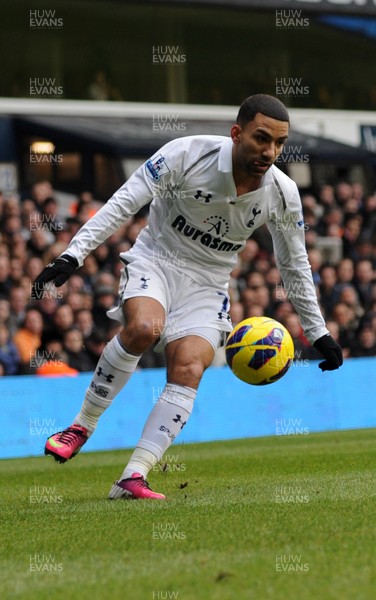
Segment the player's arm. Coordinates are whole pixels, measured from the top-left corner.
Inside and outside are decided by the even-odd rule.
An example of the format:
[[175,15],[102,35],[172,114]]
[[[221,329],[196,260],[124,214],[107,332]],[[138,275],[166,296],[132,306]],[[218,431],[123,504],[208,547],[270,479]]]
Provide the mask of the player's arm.
[[41,296],[44,285],[49,282],[53,282],[57,288],[64,284],[77,268],[82,265],[87,255],[104,242],[132,216],[153,199],[155,185],[162,177],[167,180],[173,178],[174,174],[174,144],[169,142],[150,159],[144,163],[92,218],[87,221],[72,239],[65,252],[45,267],[34,283],[32,297],[37,298]]
[[267,224],[272,237],[275,257],[287,295],[299,316],[305,335],[311,344],[318,349],[325,359],[319,366],[323,370],[335,370],[343,363],[342,350],[330,335],[327,329],[318,304],[316,291],[313,281],[312,274],[305,246],[304,225],[302,211],[295,204],[295,210],[286,210]]

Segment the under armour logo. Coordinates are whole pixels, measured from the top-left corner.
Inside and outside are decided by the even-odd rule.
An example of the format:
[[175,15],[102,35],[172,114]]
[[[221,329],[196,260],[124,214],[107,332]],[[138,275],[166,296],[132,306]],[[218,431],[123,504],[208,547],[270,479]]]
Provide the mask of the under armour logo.
[[231,318],[229,314],[221,312],[218,312],[218,318],[221,320],[227,320],[229,323],[231,320]]
[[247,226],[247,227],[251,227],[254,226],[256,216],[262,212],[261,210],[257,210],[258,206],[257,203],[252,209],[253,218],[248,221]]
[[203,195],[202,190],[197,190],[197,192],[194,197],[195,199],[199,199],[200,197],[205,198],[205,203],[209,203],[210,199],[212,198],[212,194],[208,193],[207,195]]
[[147,281],[151,280],[150,279],[150,278],[141,277],[141,281],[143,282],[141,286],[142,289],[147,289],[148,287]]
[[115,376],[112,374],[105,374],[100,366],[97,371],[97,375],[99,376],[103,375],[108,383],[111,383]]
[[181,429],[183,429],[183,428],[186,423],[186,421],[182,422],[181,417],[182,416],[178,414],[177,413],[176,418],[172,419],[175,423],[179,423],[180,421],[181,425]]

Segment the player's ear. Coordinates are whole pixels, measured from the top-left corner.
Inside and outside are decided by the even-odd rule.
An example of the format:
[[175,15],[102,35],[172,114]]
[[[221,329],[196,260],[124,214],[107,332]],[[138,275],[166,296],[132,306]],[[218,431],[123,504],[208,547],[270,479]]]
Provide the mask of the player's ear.
[[240,140],[241,128],[238,124],[234,124],[231,129],[231,136],[233,143],[239,143]]

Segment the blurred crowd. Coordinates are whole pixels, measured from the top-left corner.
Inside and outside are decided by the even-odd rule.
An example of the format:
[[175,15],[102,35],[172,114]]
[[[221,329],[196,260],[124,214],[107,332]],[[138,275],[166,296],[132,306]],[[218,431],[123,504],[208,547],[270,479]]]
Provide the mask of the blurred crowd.
[[[74,234],[101,206],[89,192],[82,192],[69,208],[69,214],[62,216],[50,182],[44,181],[34,185],[26,198],[0,195],[0,375],[64,373],[70,375],[93,370],[105,345],[120,329],[119,324],[107,317],[106,311],[116,303],[118,286],[122,266],[118,254],[132,247],[139,232],[147,224],[147,208],[135,216],[85,259],[84,265],[60,288],[47,288],[40,301],[30,300],[32,282],[47,263],[64,251]],[[342,182],[333,185],[322,185],[316,194],[302,194],[307,248],[321,309],[331,334],[342,346],[345,357],[376,356],[376,194],[366,195],[361,184]],[[230,281],[231,315],[234,325],[246,317],[266,315],[275,318],[286,326],[294,339],[296,360],[317,359],[318,355],[304,337],[297,314],[287,297],[273,255],[270,235],[265,227],[255,232],[240,255]],[[150,349],[141,359],[140,368],[164,366],[164,356]]]

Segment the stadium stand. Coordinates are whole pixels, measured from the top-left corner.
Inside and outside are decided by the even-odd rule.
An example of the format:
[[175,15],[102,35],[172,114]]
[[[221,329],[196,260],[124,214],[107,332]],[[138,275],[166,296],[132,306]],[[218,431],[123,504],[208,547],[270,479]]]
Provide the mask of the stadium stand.
[[[66,217],[60,216],[50,181],[42,181],[32,187],[26,197],[0,195],[0,375],[51,373],[54,361],[60,373],[62,364],[78,371],[92,371],[105,343],[116,333],[118,326],[106,316],[106,311],[116,300],[121,264],[118,258],[119,252],[132,246],[139,230],[147,223],[147,211],[137,214],[86,260],[84,265],[54,296],[47,294],[40,302],[30,301],[30,286],[43,265],[62,252],[76,231],[102,205],[83,189]],[[376,356],[376,193],[366,194],[361,184],[338,181],[337,185],[322,184],[317,195],[302,193],[308,251],[322,310],[332,334],[342,345],[346,357]],[[288,300],[277,270],[271,248],[269,235],[266,230],[258,230],[247,243],[233,272],[230,287],[231,307],[230,311],[234,324],[248,316],[265,314],[275,318],[288,327],[294,339],[297,360],[320,358],[304,337],[292,304]],[[140,368],[165,366],[163,356],[150,350],[142,359]],[[40,369],[47,362],[49,369]]]

